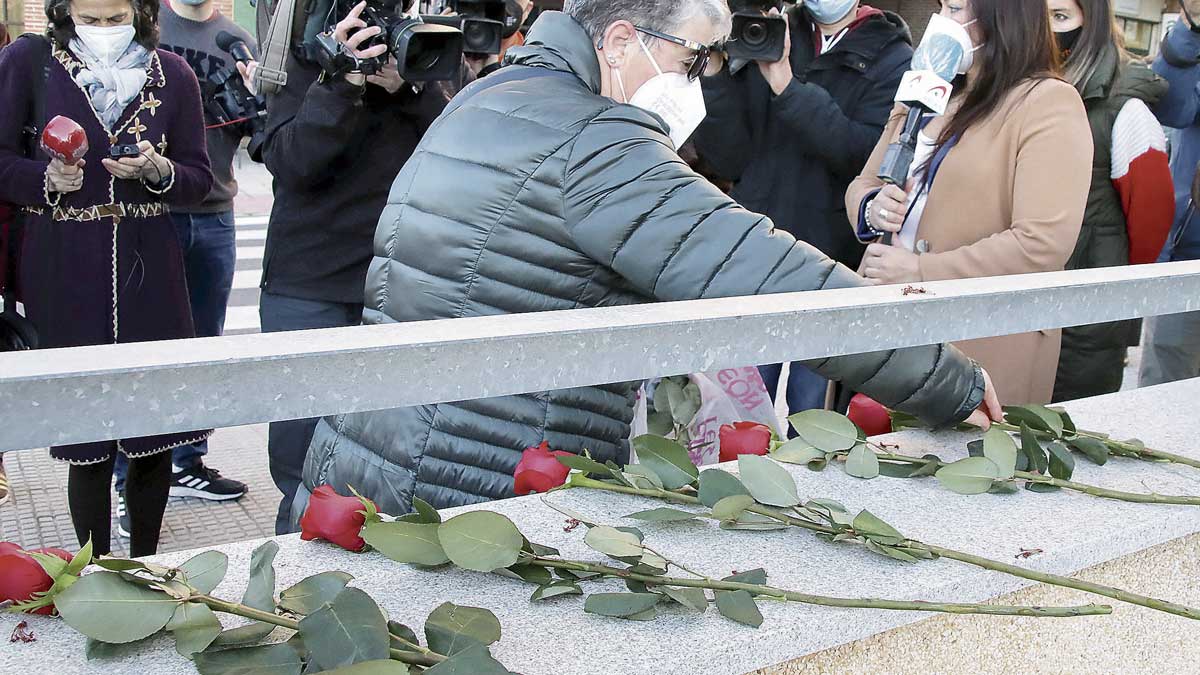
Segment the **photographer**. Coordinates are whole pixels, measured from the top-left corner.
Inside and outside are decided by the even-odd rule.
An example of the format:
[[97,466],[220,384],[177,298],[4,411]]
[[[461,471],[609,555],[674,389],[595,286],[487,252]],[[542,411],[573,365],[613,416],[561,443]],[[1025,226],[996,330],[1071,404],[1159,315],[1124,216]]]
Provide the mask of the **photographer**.
[[[202,201],[172,208],[170,215],[178,234],[183,253],[192,316],[197,337],[220,336],[223,332],[227,305],[231,293],[236,257],[236,246],[233,201],[238,189],[233,174],[233,158],[242,139],[251,135],[251,123],[223,124],[206,114],[206,142],[214,180],[212,189]],[[206,102],[213,100],[218,85],[216,80],[231,76],[239,82],[248,74],[247,65],[236,62],[229,53],[217,46],[218,34],[229,33],[253,49],[254,41],[245,31],[215,9],[213,0],[177,0],[174,6],[163,4],[159,15],[161,48],[178,54],[186,61],[196,75]],[[172,496],[186,496],[218,501],[240,498],[246,491],[246,484],[222,476],[202,462],[209,449],[207,439],[175,448],[172,452],[173,473],[170,491]],[[114,469],[118,498],[118,535],[128,537],[130,522],[123,495],[128,463],[119,455]]]
[[[459,81],[414,83],[403,81],[386,44],[363,45],[383,32],[381,26],[368,26],[362,17],[367,2],[335,6],[335,16],[342,17],[331,29],[330,36],[353,59],[387,58],[379,72],[368,76],[354,69],[332,75],[310,57],[314,51],[307,40],[289,55],[286,86],[268,99],[268,121],[262,156],[274,179],[274,200],[264,255],[260,318],[264,333],[355,325],[361,322],[364,285],[377,218],[386,201],[391,183],[429,126],[451,98]],[[268,444],[272,476],[283,495],[277,533],[293,531],[287,518],[316,419],[271,423]],[[454,175],[444,175],[441,180],[454,181]]]
[[[786,11],[783,59],[750,64],[735,73],[718,63],[710,64],[709,73],[720,71],[701,80],[709,116],[694,135],[697,151],[716,173],[735,183],[731,197],[751,210],[764,213],[790,234],[855,270],[862,258],[862,248],[845,226],[844,193],[869,156],[892,110],[894,94],[912,56],[911,35],[901,17],[849,0],[809,0]],[[825,406],[826,380],[793,363],[787,389],[788,413]],[[775,396],[782,367],[777,364],[760,368],[769,392]],[[761,10],[779,4],[770,0],[733,1],[734,10]]]

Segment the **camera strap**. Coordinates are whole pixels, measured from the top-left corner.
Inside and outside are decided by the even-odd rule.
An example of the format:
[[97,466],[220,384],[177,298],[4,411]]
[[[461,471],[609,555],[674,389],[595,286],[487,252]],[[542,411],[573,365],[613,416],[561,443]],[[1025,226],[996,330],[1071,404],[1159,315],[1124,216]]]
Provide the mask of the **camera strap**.
[[[287,56],[290,50],[295,26],[296,5],[306,0],[277,0],[264,41],[261,45],[261,59],[254,75],[254,79],[258,92],[264,94],[277,94],[287,83],[287,74],[285,68]],[[264,0],[260,0],[260,4],[265,4]]]

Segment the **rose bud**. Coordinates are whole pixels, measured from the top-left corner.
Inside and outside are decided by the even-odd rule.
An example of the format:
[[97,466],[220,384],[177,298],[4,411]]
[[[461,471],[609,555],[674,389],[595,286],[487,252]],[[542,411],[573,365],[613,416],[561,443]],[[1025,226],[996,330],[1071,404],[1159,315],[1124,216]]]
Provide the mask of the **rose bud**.
[[323,539],[352,552],[360,552],[366,548],[366,544],[360,535],[365,521],[364,504],[356,497],[347,497],[337,494],[330,485],[322,485],[313,491],[306,509],[300,521],[302,540]]
[[514,492],[518,495],[527,495],[535,492],[544,493],[564,484],[570,472],[570,468],[559,462],[556,457],[573,455],[567,451],[551,451],[548,441],[543,441],[539,446],[526,448],[514,472]]
[[23,548],[19,545],[15,543],[9,542],[0,542],[0,555],[13,552],[18,552],[23,551]]
[[59,115],[49,121],[43,130],[41,140],[41,147],[46,154],[58,159],[67,165],[76,165],[88,152],[89,146],[85,130],[76,122],[69,118]]
[[[19,549],[14,551],[6,546],[4,552],[0,554],[0,602],[7,601],[18,603],[33,600],[35,593],[48,591],[53,585],[53,580],[36,560]],[[35,614],[50,615],[54,610],[53,606],[47,606],[31,612]]]
[[862,429],[869,436],[873,436],[892,432],[891,420],[887,408],[864,394],[858,393],[853,396],[849,404],[848,415],[849,419]]
[[743,421],[720,426],[718,434],[719,448],[719,462],[735,461],[738,456],[743,454],[766,455],[768,451],[773,435],[769,427],[760,423]]

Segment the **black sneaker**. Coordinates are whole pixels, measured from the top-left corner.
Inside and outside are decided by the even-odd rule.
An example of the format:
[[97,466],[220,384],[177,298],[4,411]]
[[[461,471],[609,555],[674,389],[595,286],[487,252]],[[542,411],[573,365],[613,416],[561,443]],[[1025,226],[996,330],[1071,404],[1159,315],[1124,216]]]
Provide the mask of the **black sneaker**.
[[170,489],[170,496],[181,497],[194,497],[207,500],[220,501],[237,499],[243,496],[248,488],[245,483],[222,477],[217,470],[199,464],[193,467],[185,469],[175,468]]
[[117,533],[119,537],[127,539],[130,538],[130,531],[131,523],[126,504],[125,498],[123,492],[118,492],[117,497],[117,512],[118,520]]

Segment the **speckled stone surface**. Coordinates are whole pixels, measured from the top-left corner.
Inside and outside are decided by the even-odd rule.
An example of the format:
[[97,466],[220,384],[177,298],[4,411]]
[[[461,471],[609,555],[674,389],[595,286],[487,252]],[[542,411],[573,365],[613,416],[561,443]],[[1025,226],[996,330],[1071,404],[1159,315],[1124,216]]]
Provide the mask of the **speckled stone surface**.
[[[667,609],[654,623],[629,622],[584,615],[579,597],[564,597],[534,606],[527,601],[532,587],[503,578],[457,570],[421,571],[395,564],[376,554],[352,555],[321,543],[302,542],[295,536],[279,538],[278,583],[280,589],[318,571],[344,569],[396,619],[414,626],[443,600],[488,607],[500,618],[505,634],[493,653],[511,669],[530,675],[745,673],[813,654],[814,663],[829,658],[829,648],[851,643],[929,618],[928,614],[871,610],[842,610],[762,601],[764,624],[758,631],[729,622],[711,610],[703,616]],[[802,496],[838,498],[852,508],[868,508],[910,537],[1010,562],[1023,547],[1046,551],[1019,564],[1059,573],[1073,573],[1200,532],[1200,511],[1196,507],[1125,504],[1072,493],[960,496],[942,490],[934,480],[852,479],[836,468],[817,474],[801,468],[794,471]],[[831,545],[795,528],[774,532],[723,532],[708,523],[641,525],[651,546],[693,568],[715,576],[763,566],[776,586],[822,594],[981,602],[1030,586],[1026,581],[946,560],[905,565],[880,558],[855,545]],[[1079,426],[1137,438],[1158,449],[1199,457],[1200,419],[1195,415],[1200,380],[1116,394],[1070,405]],[[30,623],[39,640],[29,644],[0,643],[0,673],[190,673],[194,668],[176,655],[168,638],[148,641],[127,659],[116,663],[87,663],[83,657],[84,639],[56,620],[32,617]],[[906,648],[912,654],[961,651],[959,664],[998,656],[964,637],[971,629],[1031,640],[1060,630],[1087,637],[1112,617],[1069,619],[975,619],[974,628],[925,621],[917,627],[946,626]],[[1103,468],[1080,461],[1075,476],[1080,481],[1129,490],[1200,495],[1200,470],[1115,459]],[[509,515],[530,539],[560,548],[567,557],[595,558],[582,542],[583,528],[564,533],[562,516],[531,496],[480,506]],[[1133,558],[1113,565],[1124,587],[1195,601],[1195,571],[1175,556],[1194,557],[1192,543],[1161,550],[1169,557],[1162,570],[1143,576]],[[659,504],[647,500],[585,491],[572,491],[548,497],[600,521],[619,524],[623,515]],[[891,437],[909,454],[935,452],[946,458],[965,456],[965,434],[909,432]],[[253,541],[225,547],[231,558],[230,573],[216,595],[240,598]],[[899,652],[863,662],[859,672],[917,672]],[[1168,619],[1154,628],[1165,640],[1175,632],[1199,635],[1189,621]],[[841,665],[824,668],[778,672],[841,672]],[[1128,636],[1130,654],[1138,654],[1140,636]],[[0,631],[11,630],[17,619],[0,618]],[[163,561],[180,562],[189,554],[162,556]],[[977,665],[952,668],[956,672],[983,671]],[[1134,608],[1117,604],[1119,613],[1137,613]]]

